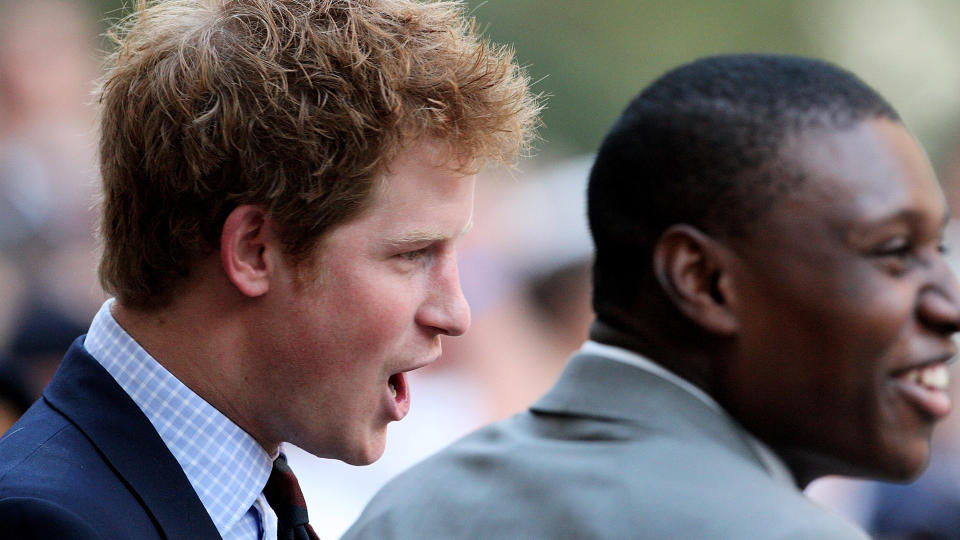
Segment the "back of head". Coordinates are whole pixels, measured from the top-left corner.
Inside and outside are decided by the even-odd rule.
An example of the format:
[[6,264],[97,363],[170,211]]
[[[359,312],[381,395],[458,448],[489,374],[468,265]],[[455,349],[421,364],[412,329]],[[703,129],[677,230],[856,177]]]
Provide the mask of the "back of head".
[[509,161],[528,141],[538,105],[508,49],[493,46],[477,36],[458,3],[401,0],[140,0],[137,10],[116,30],[117,47],[102,85],[101,166],[104,187],[102,284],[126,306],[149,309],[169,303],[173,289],[187,277],[197,260],[215,251],[225,217],[239,204],[258,204],[279,224],[289,256],[302,262],[323,232],[363,211],[376,179],[399,152],[420,138],[431,138],[448,145],[458,167],[473,167],[482,159]]
[[588,215],[596,249],[594,272],[594,307],[599,319],[615,326],[631,328],[630,320],[658,318],[647,305],[648,294],[659,294],[651,265],[652,249],[662,233],[673,224],[687,223],[717,238],[747,235],[754,221],[777,196],[796,186],[803,176],[779,154],[788,137],[816,127],[842,128],[874,116],[898,120],[896,112],[874,91],[850,72],[821,61],[787,56],[746,54],[710,57],[676,68],[654,82],[632,101],[604,139],[591,173],[588,191]]

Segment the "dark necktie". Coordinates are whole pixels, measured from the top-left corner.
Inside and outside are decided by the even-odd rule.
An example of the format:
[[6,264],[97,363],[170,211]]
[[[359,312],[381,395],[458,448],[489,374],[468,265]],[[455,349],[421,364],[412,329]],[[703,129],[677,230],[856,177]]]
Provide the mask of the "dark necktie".
[[319,540],[317,535],[309,524],[306,505],[297,480],[287,463],[285,455],[281,454],[274,462],[272,472],[263,491],[265,497],[278,518],[278,540]]

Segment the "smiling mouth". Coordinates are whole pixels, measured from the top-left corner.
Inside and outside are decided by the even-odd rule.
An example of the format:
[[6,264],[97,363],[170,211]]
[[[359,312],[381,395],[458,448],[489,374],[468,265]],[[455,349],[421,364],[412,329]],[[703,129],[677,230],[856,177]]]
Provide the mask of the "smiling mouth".
[[951,399],[947,392],[949,387],[950,377],[947,365],[942,362],[935,362],[902,371],[894,376],[896,387],[902,397],[918,410],[927,416],[935,419],[945,417],[951,409]]
[[930,365],[909,370],[898,377],[912,383],[921,385],[931,389],[946,391],[949,387],[950,377],[948,367],[940,362]]

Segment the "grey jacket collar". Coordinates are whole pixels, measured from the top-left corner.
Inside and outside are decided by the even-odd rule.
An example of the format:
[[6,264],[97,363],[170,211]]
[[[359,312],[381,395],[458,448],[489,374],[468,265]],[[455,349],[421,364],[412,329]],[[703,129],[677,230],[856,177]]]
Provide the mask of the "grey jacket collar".
[[778,480],[796,486],[794,479],[780,459],[748,432],[719,406],[714,407],[686,389],[642,367],[598,355],[579,353],[571,358],[561,376],[550,391],[531,407],[532,413],[574,416],[635,424],[651,430],[668,432],[697,444],[717,445],[752,462]]

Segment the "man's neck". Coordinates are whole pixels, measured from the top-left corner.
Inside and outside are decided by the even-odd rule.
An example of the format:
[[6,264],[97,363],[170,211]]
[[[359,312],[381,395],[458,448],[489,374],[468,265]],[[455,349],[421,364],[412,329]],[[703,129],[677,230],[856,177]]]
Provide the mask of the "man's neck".
[[652,332],[644,332],[638,329],[627,329],[620,325],[597,319],[591,324],[589,335],[593,341],[626,349],[645,357],[669,370],[702,390],[715,399],[714,384],[714,371],[712,367],[716,360],[708,357],[703,353],[691,348],[680,348],[665,340],[652,336]]
[[225,303],[209,299],[182,300],[167,307],[149,311],[131,309],[115,301],[111,313],[116,321],[147,353],[185,385],[256,439],[268,454],[275,453],[280,443],[263,440],[252,427],[256,425],[248,409],[254,409],[246,398],[249,394],[244,385],[246,377],[243,369],[245,365],[244,333],[234,310],[229,309]]

